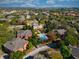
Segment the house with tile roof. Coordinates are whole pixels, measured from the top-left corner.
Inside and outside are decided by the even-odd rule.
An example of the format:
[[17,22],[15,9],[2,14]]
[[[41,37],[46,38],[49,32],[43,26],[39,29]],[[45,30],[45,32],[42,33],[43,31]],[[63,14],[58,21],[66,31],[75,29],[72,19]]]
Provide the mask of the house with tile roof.
[[26,50],[27,47],[29,42],[23,39],[19,38],[14,38],[10,41],[7,41],[4,45],[4,47],[7,51],[12,52],[21,51],[22,53],[25,49]]
[[17,38],[22,38],[20,39],[24,38],[22,39],[27,39],[31,37],[32,37],[32,31],[30,30],[19,30],[21,31],[17,31]]

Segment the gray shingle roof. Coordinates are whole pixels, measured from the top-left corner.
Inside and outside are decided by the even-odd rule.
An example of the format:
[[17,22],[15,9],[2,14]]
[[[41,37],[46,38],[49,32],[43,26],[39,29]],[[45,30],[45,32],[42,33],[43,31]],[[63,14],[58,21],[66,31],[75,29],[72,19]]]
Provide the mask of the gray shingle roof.
[[32,33],[31,30],[21,30],[16,33],[18,34],[31,34]]
[[58,29],[57,32],[61,35],[67,31],[64,29]]

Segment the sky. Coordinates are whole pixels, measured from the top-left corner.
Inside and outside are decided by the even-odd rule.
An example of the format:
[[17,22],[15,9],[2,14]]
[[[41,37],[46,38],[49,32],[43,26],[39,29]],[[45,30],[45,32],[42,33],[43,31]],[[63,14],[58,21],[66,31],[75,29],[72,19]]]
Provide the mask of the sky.
[[0,0],[0,7],[79,7],[79,0]]

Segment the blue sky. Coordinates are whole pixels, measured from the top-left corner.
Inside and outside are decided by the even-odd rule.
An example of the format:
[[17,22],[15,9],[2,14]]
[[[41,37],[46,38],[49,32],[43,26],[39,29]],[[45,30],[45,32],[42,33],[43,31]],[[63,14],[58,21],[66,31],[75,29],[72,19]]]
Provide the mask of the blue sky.
[[0,7],[79,7],[79,0],[0,0]]

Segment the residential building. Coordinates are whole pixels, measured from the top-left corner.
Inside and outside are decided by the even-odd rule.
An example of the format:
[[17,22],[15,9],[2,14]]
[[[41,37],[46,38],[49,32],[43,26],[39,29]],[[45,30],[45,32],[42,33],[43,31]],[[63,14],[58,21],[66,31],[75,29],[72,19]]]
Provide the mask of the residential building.
[[64,29],[59,29],[57,30],[58,34],[63,35],[65,34],[66,30]]
[[25,40],[20,38],[14,38],[10,41],[8,41],[4,44],[4,48],[5,47],[7,51],[13,52],[14,50],[14,52],[19,51],[23,52],[25,49],[26,51],[26,49],[28,45],[28,41]]
[[6,22],[10,20],[11,19],[1,18],[0,17],[0,22]]
[[38,22],[33,22],[32,27],[33,25],[33,29],[43,29],[44,24],[38,24]]
[[19,38],[28,39],[28,38],[32,37],[32,31],[30,30],[19,30],[21,31],[17,31],[17,38]]
[[12,30],[15,29],[19,29],[17,30],[23,29],[24,25],[11,25],[7,28]]

